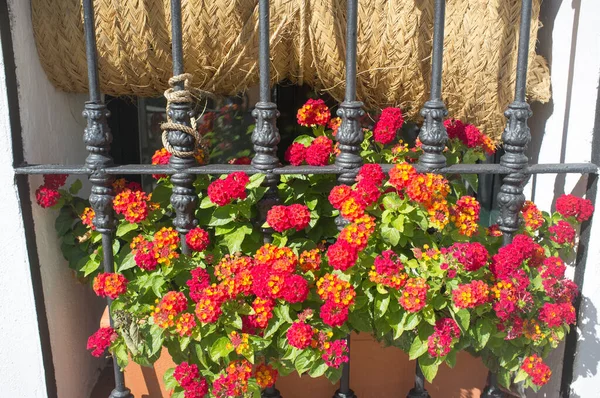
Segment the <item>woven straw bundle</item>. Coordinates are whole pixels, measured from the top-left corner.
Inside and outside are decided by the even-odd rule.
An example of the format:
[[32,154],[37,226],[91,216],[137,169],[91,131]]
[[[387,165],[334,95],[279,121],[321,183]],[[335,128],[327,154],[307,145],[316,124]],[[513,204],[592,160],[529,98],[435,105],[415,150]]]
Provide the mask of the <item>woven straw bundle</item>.
[[[443,95],[451,116],[477,124],[487,133],[498,139],[505,124],[502,112],[513,97],[521,0],[448,0],[446,12]],[[433,0],[360,0],[359,5],[358,67],[358,97],[370,109],[399,105],[409,117],[418,118],[418,111],[428,97],[433,18]],[[96,28],[101,88],[108,95],[161,96],[171,73],[169,0],[95,0]],[[233,95],[258,83],[258,0],[188,0],[182,2],[185,70],[194,76],[194,86],[216,94]],[[306,83],[339,99],[343,99],[345,62],[345,0],[272,0],[271,5],[271,70],[273,83],[287,79],[297,83]],[[34,32],[42,65],[55,86],[70,93],[87,91],[87,81],[81,0],[32,0]],[[529,100],[545,102],[550,99],[550,76],[545,60],[535,52],[540,0],[534,0],[529,60],[528,93]]]

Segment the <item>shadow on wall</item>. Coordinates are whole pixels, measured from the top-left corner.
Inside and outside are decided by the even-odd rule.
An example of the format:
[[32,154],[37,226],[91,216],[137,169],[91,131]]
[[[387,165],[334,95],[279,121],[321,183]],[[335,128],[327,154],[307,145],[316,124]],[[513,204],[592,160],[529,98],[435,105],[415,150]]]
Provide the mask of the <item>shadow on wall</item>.
[[[598,324],[597,309],[588,297],[582,297],[580,312],[587,316],[580,320],[580,327],[578,333],[578,347],[600,347],[600,339],[597,334],[594,326]],[[600,365],[600,349],[586,349],[584,350],[579,350],[575,353],[578,359],[573,380],[575,382],[581,378],[589,378],[597,375]],[[588,398],[571,391],[570,398]]]

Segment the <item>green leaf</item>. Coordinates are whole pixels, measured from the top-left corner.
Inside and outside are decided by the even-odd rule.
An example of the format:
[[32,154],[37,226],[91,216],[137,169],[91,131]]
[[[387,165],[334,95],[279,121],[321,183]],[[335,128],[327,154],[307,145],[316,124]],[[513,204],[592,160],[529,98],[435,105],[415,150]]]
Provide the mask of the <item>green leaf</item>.
[[150,349],[150,356],[154,355],[160,351],[163,345],[164,339],[163,329],[155,324],[151,326],[150,331],[151,342]]
[[401,199],[397,193],[388,193],[390,194],[386,194],[383,198],[382,203],[385,209],[392,210],[398,210],[401,206],[403,204],[403,200]]
[[463,174],[462,177],[468,184],[474,192],[477,192],[478,188],[478,175],[476,174]]
[[382,296],[383,295],[379,294],[376,296],[375,303],[375,314],[376,318],[379,318],[383,316],[386,312],[388,308],[390,301],[390,295],[386,295]]
[[511,374],[508,370],[501,368],[498,373],[498,380],[500,383],[500,385],[506,388],[510,388],[511,382]]
[[172,390],[179,385],[175,378],[174,379],[173,374],[175,369],[174,368],[170,368],[164,373],[163,378],[165,389],[170,390]]
[[348,319],[353,328],[359,331],[367,333],[371,333],[373,330],[373,328],[370,321],[371,317],[369,316],[368,312],[364,311],[351,311]]
[[211,199],[207,196],[202,199],[202,200],[199,207],[201,208],[199,209],[205,209],[217,206],[210,200]]
[[398,243],[400,239],[400,233],[396,229],[386,226],[382,226],[381,231],[381,236],[385,242],[391,245],[392,246],[396,246]]
[[402,233],[404,230],[404,223],[405,219],[404,215],[400,214],[392,221],[392,226],[400,233]]
[[421,320],[421,317],[419,313],[411,313],[407,316],[406,321],[404,327],[405,330],[412,330],[416,328]]
[[447,354],[445,361],[447,365],[451,368],[455,368],[454,367],[456,364],[456,360],[457,352],[458,351],[452,350]]
[[477,344],[476,349],[479,350],[483,349],[487,344],[490,338],[493,327],[489,319],[483,318],[479,318],[476,322],[474,330],[473,329]]
[[285,304],[278,306],[275,311],[279,311],[279,316],[285,321],[289,323],[293,323],[293,321],[290,315],[290,309],[289,305]]
[[231,214],[230,215],[231,205],[221,207],[217,208],[213,213],[211,218],[208,224],[210,226],[220,226],[225,225],[234,220]]
[[421,340],[419,336],[415,336],[415,338],[413,341],[409,350],[409,359],[412,360],[418,358],[422,355],[426,353],[428,349],[427,342],[422,340]]
[[61,209],[59,214],[55,222],[55,228],[57,231],[58,236],[62,236],[66,234],[72,226],[74,222],[74,216],[68,208],[65,207]]
[[527,379],[529,376],[524,370],[520,369],[519,369],[515,377],[513,382],[516,383],[518,383]]
[[76,179],[71,185],[69,189],[69,192],[73,195],[75,195],[81,190],[82,186],[82,182],[80,179]]
[[463,333],[467,331],[469,329],[470,319],[470,312],[466,309],[459,309],[461,310],[455,312],[454,315],[455,321],[457,322],[461,329]]
[[117,237],[121,237],[130,232],[137,229],[138,228],[138,224],[134,223],[124,222],[117,227],[116,235]]
[[428,356],[424,356],[419,358],[419,364],[424,376],[427,381],[431,383],[435,377],[438,371],[439,366],[439,362],[435,359]]
[[327,364],[321,359],[319,361],[315,362],[315,363],[308,373],[312,378],[315,378],[320,377],[325,374],[325,373],[328,368]]
[[116,345],[112,347],[111,351],[116,358],[119,365],[122,368],[126,367],[129,361],[129,357],[127,349],[125,345],[123,344],[116,344]]
[[263,174],[255,174],[251,176],[250,175],[249,183],[246,185],[246,189],[251,190],[260,187],[264,181],[264,180],[266,176]]
[[123,259],[120,264],[121,265],[117,264],[117,268],[118,272],[122,272],[129,269],[133,268],[137,265],[135,261],[135,258],[132,252],[129,252]]
[[[237,252],[241,251],[241,247],[247,233],[247,232],[243,225],[242,227],[235,229],[233,232],[229,233],[224,236],[224,241],[226,244],[230,254],[233,254]],[[250,232],[251,234],[251,229]]]
[[301,375],[311,369],[313,365],[313,355],[312,351],[306,349],[301,352],[295,360],[294,363],[295,368],[299,375]]
[[90,258],[86,263],[82,269],[79,271],[84,272],[84,277],[86,277],[97,270],[100,266],[100,262],[94,257],[90,257]]
[[312,142],[314,139],[315,138],[309,135],[300,135],[294,139],[294,142],[300,143],[306,146],[309,146]]
[[220,358],[228,357],[229,353],[233,351],[233,347],[230,342],[229,338],[222,336],[217,339],[210,348],[209,351],[210,358],[215,362],[218,362]]
[[278,317],[273,317],[269,322],[264,332],[264,338],[268,338],[277,332],[280,327],[286,322]]

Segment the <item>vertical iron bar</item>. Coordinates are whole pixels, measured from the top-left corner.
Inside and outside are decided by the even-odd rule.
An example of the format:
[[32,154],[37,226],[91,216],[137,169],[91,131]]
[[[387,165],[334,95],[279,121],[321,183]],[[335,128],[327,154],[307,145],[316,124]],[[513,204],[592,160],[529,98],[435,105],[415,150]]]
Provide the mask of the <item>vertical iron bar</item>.
[[420,164],[431,170],[439,169],[446,166],[446,159],[442,152],[444,149],[448,138],[446,130],[443,124],[443,119],[447,116],[447,112],[441,96],[442,80],[443,52],[445,13],[445,0],[435,0],[432,63],[430,98],[424,105],[421,111],[421,115],[424,119],[423,125],[419,134],[419,138],[422,144],[423,152],[419,159]]
[[[500,161],[501,165],[511,168],[514,172],[504,176],[498,197],[498,203],[500,214],[498,221],[499,227],[503,234],[503,245],[506,246],[512,242],[513,234],[519,229],[519,213],[525,200],[523,189],[530,176],[522,171],[528,164],[528,158],[525,153],[528,144],[531,139],[530,131],[526,120],[533,114],[525,98],[530,32],[532,0],[522,0],[521,9],[521,19],[519,33],[518,56],[516,74],[515,98],[506,111],[507,125],[502,136],[503,148],[505,152]],[[496,398],[505,396],[499,388],[497,377],[494,373],[490,371],[487,385],[482,394],[482,398]]]
[[339,144],[340,152],[336,158],[335,164],[345,171],[338,176],[338,181],[343,184],[350,185],[354,184],[356,175],[363,162],[360,153],[360,145],[363,140],[363,133],[360,123],[360,119],[364,114],[362,102],[356,100],[356,86],[357,66],[356,62],[357,44],[357,24],[358,0],[347,0],[346,52],[346,82],[345,97],[336,114],[342,119],[336,138]]
[[[337,114],[342,120],[336,136],[339,145],[340,153],[336,156],[335,164],[344,170],[338,177],[338,182],[347,185],[354,185],[356,176],[363,163],[363,159],[360,155],[360,145],[364,138],[360,123],[360,119],[364,114],[362,102],[356,100],[357,54],[358,10],[358,0],[348,0],[346,16],[346,57],[345,96],[344,101],[340,104]],[[339,388],[332,398],[357,398],[350,386],[350,336],[346,337],[349,362],[343,364]],[[342,229],[347,222],[339,215],[336,221],[338,229]]]
[[[183,254],[187,255],[191,253],[185,241],[185,234],[197,225],[197,221],[194,216],[194,212],[198,199],[193,184],[195,179],[194,175],[184,172],[187,168],[195,166],[197,163],[193,155],[183,157],[173,153],[170,158],[169,165],[179,171],[172,175],[173,191],[170,201],[177,214],[172,222],[180,235]],[[181,0],[171,0],[171,18],[173,75],[178,76],[184,74],[184,66],[182,36]],[[192,126],[191,119],[194,115],[191,102],[182,102],[180,103],[171,103],[167,111],[172,122],[186,126]],[[169,130],[168,135],[168,142],[175,150],[186,153],[193,153],[196,148],[195,138],[181,130]],[[185,90],[184,80],[175,81],[172,88],[176,91]]]
[[[97,231],[102,235],[103,262],[104,272],[114,272],[114,263],[112,247],[113,237],[116,227],[112,206],[114,195],[112,184],[114,178],[102,171],[115,163],[110,155],[110,145],[113,138],[107,122],[108,112],[100,94],[97,66],[97,54],[95,34],[94,12],[92,0],[83,0],[84,21],[90,100],[85,103],[83,115],[87,120],[87,124],[84,134],[84,142],[89,153],[86,159],[86,166],[90,173],[89,179],[92,185],[90,197],[90,204],[96,214],[93,221]],[[129,389],[125,387],[124,375],[115,358],[114,367],[115,386],[108,398],[133,398]],[[112,300],[107,299],[111,326],[113,326],[113,320],[110,308]]]
[[[268,210],[273,206],[280,203],[277,187],[280,177],[272,173],[273,169],[282,166],[277,156],[277,147],[280,137],[276,122],[279,115],[276,104],[271,101],[270,78],[270,33],[269,28],[270,21],[269,0],[259,0],[259,100],[256,104],[252,114],[256,120],[256,125],[251,138],[254,147],[255,155],[252,160],[252,166],[266,174],[263,184],[268,190],[258,204],[260,220],[259,225],[264,224]],[[280,393],[274,385],[266,388],[260,395],[264,398],[282,398]],[[262,228],[264,244],[271,243],[273,231],[269,228]]]
[[429,394],[425,388],[425,379],[419,364],[417,360],[416,364],[415,375],[415,383],[413,388],[408,392],[407,398],[430,398]]

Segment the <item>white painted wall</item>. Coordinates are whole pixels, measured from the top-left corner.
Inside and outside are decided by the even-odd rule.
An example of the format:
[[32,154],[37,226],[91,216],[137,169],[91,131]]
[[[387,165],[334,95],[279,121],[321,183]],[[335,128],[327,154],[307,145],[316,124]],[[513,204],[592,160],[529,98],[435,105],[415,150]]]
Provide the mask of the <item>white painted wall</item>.
[[[96,297],[88,286],[76,280],[62,256],[54,227],[56,212],[39,208],[32,197],[34,204],[33,212],[41,270],[59,398],[80,398],[88,396],[104,363],[103,359],[95,359],[86,350],[87,339],[98,327],[104,303]],[[24,142],[25,160],[30,163],[54,163],[75,164],[84,162],[85,154],[82,138],[85,122],[81,115],[86,96],[69,94],[57,91],[50,83],[41,67],[34,41],[31,19],[30,2],[22,0],[9,0],[13,41],[19,89],[19,99]],[[0,347],[7,345],[18,352],[31,351],[32,359],[25,356],[21,359],[16,355],[3,355],[0,364],[0,396],[35,397],[42,395],[20,393],[10,394],[4,392],[5,380],[14,380],[14,388],[24,386],[40,390],[41,386],[33,387],[44,380],[36,376],[28,367],[11,369],[15,377],[3,371],[7,358],[32,362],[31,369],[35,369],[35,361],[39,362],[39,337],[21,332],[21,323],[7,322],[3,316],[0,325],[0,331],[13,328],[20,340],[7,341],[1,332]],[[31,308],[16,309],[25,293],[31,294],[30,282],[22,276],[10,277],[14,273],[28,273],[28,265],[21,260],[9,261],[3,258],[0,262],[0,290],[4,299],[0,301],[0,305],[8,304],[7,297],[14,297],[10,302],[13,318],[30,317]],[[22,233],[15,233],[13,225],[19,225],[19,215],[15,203],[0,201],[0,206],[11,206],[15,208],[1,208],[3,217],[7,215],[16,219],[10,228],[0,228],[3,255],[13,255],[13,247],[19,248],[24,245]],[[13,190],[11,173],[8,169],[12,160],[10,154],[4,154],[0,160],[2,167],[6,167],[6,177],[1,174],[0,190],[8,190],[7,197]],[[41,182],[40,176],[29,178],[32,195]],[[0,148],[4,153],[10,151],[10,146],[1,141]],[[0,139],[9,133],[7,128],[0,128]],[[5,240],[4,235],[8,235],[9,241]]]
[[[0,203],[0,213],[3,219],[3,225],[0,229],[0,241],[5,249],[0,262],[0,289],[3,298],[0,302],[0,355],[3,359],[0,363],[0,396],[24,396],[34,398],[44,398],[46,390],[41,350],[26,244],[19,200],[14,180],[12,146],[4,73],[0,73],[0,195],[3,199]],[[0,71],[4,70],[4,61],[0,50]]]
[[[591,160],[591,145],[600,73],[600,2],[596,0],[547,0],[542,3],[542,21],[545,27],[540,30],[539,51],[550,60],[553,99],[551,104],[533,106],[534,115],[529,123],[533,138],[531,148],[532,157],[537,153],[537,163],[578,162],[587,162]],[[600,331],[596,310],[600,305],[600,292],[597,287],[600,280],[600,245],[594,244],[600,237],[600,214],[597,210],[593,226],[583,292],[584,324],[580,331],[583,337],[579,343],[571,397],[600,397],[600,377],[598,370],[600,359]],[[585,194],[586,178],[579,175],[560,176],[552,175],[539,175],[529,183],[526,191],[541,209],[550,210],[555,199],[563,193],[572,193],[581,196]],[[553,371],[553,379],[538,393],[527,396],[555,398],[559,396],[564,346],[560,346],[547,360]]]

